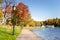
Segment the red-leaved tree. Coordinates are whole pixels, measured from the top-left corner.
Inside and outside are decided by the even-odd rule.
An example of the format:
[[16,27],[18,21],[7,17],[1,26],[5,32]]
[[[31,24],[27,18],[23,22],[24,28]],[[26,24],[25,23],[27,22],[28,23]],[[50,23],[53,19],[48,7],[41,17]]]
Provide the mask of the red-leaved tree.
[[29,12],[28,6],[22,3],[19,3],[17,6],[17,10],[15,11],[17,11],[16,15],[21,24],[25,25],[24,24],[28,21],[30,15]]
[[7,7],[6,5],[6,13],[8,14],[12,14],[12,6],[8,5]]

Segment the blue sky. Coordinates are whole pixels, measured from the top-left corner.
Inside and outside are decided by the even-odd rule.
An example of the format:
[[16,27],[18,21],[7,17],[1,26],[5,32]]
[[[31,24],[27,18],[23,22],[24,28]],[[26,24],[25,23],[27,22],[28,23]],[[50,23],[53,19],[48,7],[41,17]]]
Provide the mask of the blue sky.
[[33,19],[37,21],[42,21],[48,19],[57,18],[55,17],[60,18],[60,0],[17,0],[16,3],[17,5],[20,1],[21,2],[28,6],[29,8],[30,13]]

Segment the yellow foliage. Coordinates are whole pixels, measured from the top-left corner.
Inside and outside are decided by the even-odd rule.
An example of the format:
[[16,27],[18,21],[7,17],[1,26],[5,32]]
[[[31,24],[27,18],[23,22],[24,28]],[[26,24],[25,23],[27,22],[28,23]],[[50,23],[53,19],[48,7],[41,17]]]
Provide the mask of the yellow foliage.
[[36,24],[36,26],[40,26],[43,25],[43,22],[37,21]]
[[27,25],[31,26],[35,26],[35,22],[31,19],[27,24]]
[[0,19],[4,18],[3,17],[3,12],[1,6],[0,8]]
[[4,0],[0,0],[0,5],[3,1]]

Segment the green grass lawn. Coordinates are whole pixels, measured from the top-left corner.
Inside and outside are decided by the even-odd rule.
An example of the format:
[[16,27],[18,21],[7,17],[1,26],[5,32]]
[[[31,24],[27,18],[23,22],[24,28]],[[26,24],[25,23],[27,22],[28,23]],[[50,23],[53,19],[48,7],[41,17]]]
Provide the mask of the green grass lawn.
[[21,33],[22,30],[20,29],[16,29],[15,27],[15,35],[12,35],[12,28],[8,29],[10,28],[4,28],[0,27],[0,40],[16,40],[17,36]]

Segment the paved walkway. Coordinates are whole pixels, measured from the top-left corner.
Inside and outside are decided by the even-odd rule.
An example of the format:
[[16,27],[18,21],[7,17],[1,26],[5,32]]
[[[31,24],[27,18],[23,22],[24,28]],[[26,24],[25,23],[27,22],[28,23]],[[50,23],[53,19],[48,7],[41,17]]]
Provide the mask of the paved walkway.
[[34,33],[26,29],[23,29],[21,35],[20,34],[16,40],[44,40],[42,38],[38,36]]

